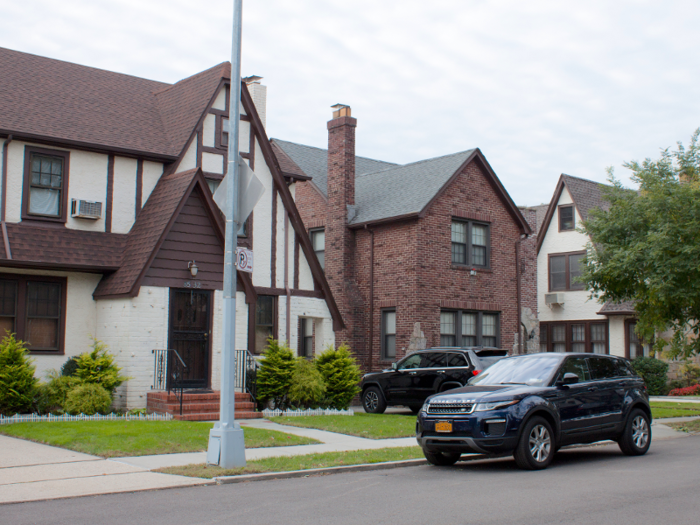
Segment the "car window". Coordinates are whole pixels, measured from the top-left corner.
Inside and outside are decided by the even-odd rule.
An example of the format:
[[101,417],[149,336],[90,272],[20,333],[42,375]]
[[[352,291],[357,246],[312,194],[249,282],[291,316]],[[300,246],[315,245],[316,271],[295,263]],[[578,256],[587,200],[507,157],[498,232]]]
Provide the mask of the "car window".
[[483,357],[480,353],[477,357],[478,361],[478,369],[482,370],[482,371],[487,369],[497,362],[504,358],[501,356],[487,357]]
[[560,372],[558,380],[561,380],[566,373],[572,373],[577,375],[580,382],[589,381],[591,380],[591,375],[588,367],[586,358],[578,357],[568,357],[566,360]]
[[592,357],[588,359],[593,379],[596,380],[617,377],[617,370],[615,364],[612,359],[601,357]]
[[615,359],[614,362],[616,369],[616,376],[621,377],[634,377],[635,375],[630,365],[628,368],[628,365],[624,360],[620,359]]
[[544,355],[534,355],[532,356],[519,356],[502,359],[472,379],[469,385],[478,385],[521,384],[535,386],[541,386],[548,384],[561,362],[561,357],[554,355],[550,356]]
[[401,369],[408,369],[419,368],[421,364],[421,354],[415,354],[408,357],[401,362],[398,368]]
[[446,367],[446,353],[423,353],[421,363],[421,368],[431,368]]
[[460,354],[450,353],[448,356],[448,367],[468,367],[468,364],[464,355]]

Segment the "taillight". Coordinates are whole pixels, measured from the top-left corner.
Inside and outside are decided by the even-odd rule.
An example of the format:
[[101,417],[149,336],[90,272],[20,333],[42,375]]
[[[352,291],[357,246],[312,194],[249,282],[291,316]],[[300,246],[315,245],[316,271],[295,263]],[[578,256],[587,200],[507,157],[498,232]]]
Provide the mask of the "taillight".
[[481,371],[482,370],[474,370],[473,373],[474,376],[478,375]]

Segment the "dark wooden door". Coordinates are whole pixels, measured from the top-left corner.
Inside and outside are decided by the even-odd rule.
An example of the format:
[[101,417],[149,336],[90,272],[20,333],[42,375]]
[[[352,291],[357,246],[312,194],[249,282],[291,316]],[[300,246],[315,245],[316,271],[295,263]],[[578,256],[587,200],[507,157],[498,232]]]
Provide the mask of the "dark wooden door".
[[[209,376],[211,305],[211,292],[199,290],[184,290],[170,289],[170,323],[169,348],[176,350],[187,367],[182,374],[182,383],[185,388],[207,388],[209,384]],[[171,373],[168,379],[172,381]]]

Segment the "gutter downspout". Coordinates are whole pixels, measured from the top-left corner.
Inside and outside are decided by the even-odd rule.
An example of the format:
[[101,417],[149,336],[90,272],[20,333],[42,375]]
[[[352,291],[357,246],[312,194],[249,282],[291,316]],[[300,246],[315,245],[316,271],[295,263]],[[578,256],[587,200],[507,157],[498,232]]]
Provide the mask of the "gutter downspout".
[[291,344],[291,336],[290,331],[291,325],[291,321],[290,317],[291,313],[291,291],[289,287],[289,217],[286,208],[284,216],[285,222],[284,232],[285,236],[284,247],[285,252],[284,259],[284,285],[286,293],[286,331],[288,344]]
[[373,357],[374,315],[374,231],[370,229],[365,224],[364,229],[369,232],[371,237],[370,260],[370,285],[369,289],[370,301],[370,309],[369,338],[368,351],[369,349],[368,372],[373,371]]
[[13,136],[9,135],[3,143],[2,156],[2,179],[1,183],[2,189],[2,194],[0,204],[0,221],[6,258],[11,261],[12,257],[6,225],[5,218],[6,220],[6,205],[7,183],[7,170],[8,148],[9,144],[13,140]]
[[521,237],[515,243],[515,259],[516,281],[516,288],[517,318],[518,350],[518,354],[522,354],[523,352],[522,330],[521,307],[521,284],[520,261],[520,251]]

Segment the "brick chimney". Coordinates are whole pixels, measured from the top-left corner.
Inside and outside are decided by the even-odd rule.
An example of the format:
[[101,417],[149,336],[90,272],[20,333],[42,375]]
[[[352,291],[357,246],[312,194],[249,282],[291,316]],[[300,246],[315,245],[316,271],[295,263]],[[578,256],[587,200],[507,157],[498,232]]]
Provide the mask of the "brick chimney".
[[348,227],[349,217],[354,216],[355,194],[355,131],[357,120],[351,116],[351,107],[337,103],[333,108],[333,119],[328,122],[328,143],[327,186],[328,202],[325,237],[326,241],[326,253],[325,274],[335,295],[344,295],[345,284],[349,284],[354,279],[354,237]]

